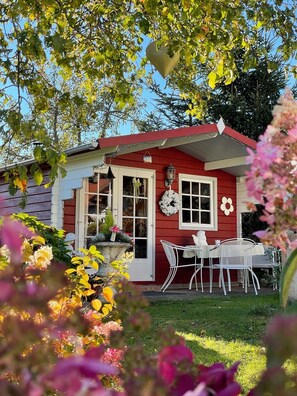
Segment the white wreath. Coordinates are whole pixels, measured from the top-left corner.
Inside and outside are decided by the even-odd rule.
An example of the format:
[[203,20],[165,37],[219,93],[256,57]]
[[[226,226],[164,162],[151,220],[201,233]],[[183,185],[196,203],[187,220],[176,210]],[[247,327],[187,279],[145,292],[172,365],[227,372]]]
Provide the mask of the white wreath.
[[179,210],[180,204],[179,199],[179,195],[175,191],[170,189],[170,190],[165,191],[159,203],[161,211],[167,216],[170,216],[176,214]]

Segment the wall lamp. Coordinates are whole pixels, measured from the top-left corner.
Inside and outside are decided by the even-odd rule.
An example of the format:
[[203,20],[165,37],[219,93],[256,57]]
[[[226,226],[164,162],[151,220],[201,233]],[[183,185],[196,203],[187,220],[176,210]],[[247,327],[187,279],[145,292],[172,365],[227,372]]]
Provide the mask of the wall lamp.
[[165,186],[167,187],[171,186],[173,182],[175,179],[176,175],[176,171],[175,167],[171,164],[166,168],[166,173]]
[[144,154],[143,158],[143,162],[146,163],[152,163],[152,157],[148,151]]

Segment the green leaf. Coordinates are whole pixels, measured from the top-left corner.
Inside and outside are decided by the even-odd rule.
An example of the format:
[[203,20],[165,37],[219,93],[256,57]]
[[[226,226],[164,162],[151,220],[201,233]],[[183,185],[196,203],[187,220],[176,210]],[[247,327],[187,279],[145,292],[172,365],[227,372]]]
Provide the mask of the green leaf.
[[208,83],[211,88],[215,88],[215,87],[217,80],[217,74],[213,71],[211,71],[208,76]]
[[42,147],[38,146],[37,145],[34,149],[34,158],[37,159],[35,160],[39,162],[43,160],[43,151]]
[[42,169],[38,169],[34,172],[33,177],[35,182],[37,186],[41,185],[41,184],[43,180],[43,174],[41,170]]
[[27,180],[27,171],[28,171],[27,167],[23,166],[19,166],[18,169],[21,181],[22,180]]
[[224,64],[223,59],[221,59],[218,64],[217,69],[217,73],[219,77],[222,77],[224,74]]
[[292,281],[297,269],[297,249],[295,249],[290,255],[282,270],[280,282],[280,289],[281,303],[282,307],[285,307],[287,303],[289,291]]

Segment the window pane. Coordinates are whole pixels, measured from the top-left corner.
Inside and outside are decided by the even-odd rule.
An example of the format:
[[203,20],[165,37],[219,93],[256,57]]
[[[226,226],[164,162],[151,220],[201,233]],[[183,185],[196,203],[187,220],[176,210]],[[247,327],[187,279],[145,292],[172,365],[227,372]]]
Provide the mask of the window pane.
[[132,177],[124,176],[123,179],[123,195],[132,196],[134,195],[133,179]]
[[199,195],[199,183],[197,183],[193,182],[192,185],[192,194]]
[[147,215],[147,200],[145,199],[138,199],[136,203],[136,216],[141,217],[146,217]]
[[145,219],[136,219],[135,224],[135,236],[138,237],[146,237],[147,235],[147,220]]
[[201,195],[208,196],[210,196],[210,184],[201,183]]
[[132,235],[133,231],[133,219],[129,218],[124,218],[123,221],[123,230],[131,236],[134,236]]
[[190,182],[184,181],[182,181],[182,193],[185,194],[190,194]]
[[104,174],[103,177],[100,173],[99,188],[99,192],[103,194],[108,194],[109,192],[110,181],[104,177],[106,176]]
[[182,196],[182,207],[185,208],[190,208],[190,196]]
[[88,213],[92,214],[96,214],[97,212],[97,197],[95,194],[94,196],[90,195],[88,197]]
[[123,197],[123,215],[126,216],[133,216],[133,198],[125,197]]
[[134,184],[135,192],[135,196],[140,197],[147,197],[147,179],[141,178],[134,178]]
[[202,197],[201,200],[201,209],[208,210],[210,210],[210,198],[208,198]]
[[192,214],[193,217],[192,222],[194,223],[198,223],[199,225],[200,221],[199,216],[199,211],[193,211]]
[[190,214],[191,212],[187,210],[183,210],[182,213],[182,221],[185,223],[190,223],[191,221],[191,216]]
[[201,212],[201,223],[204,224],[210,224],[210,212]]
[[146,258],[147,256],[147,240],[137,240],[136,238],[135,243],[135,258]]
[[192,197],[192,209],[199,209],[200,205],[199,204],[199,197]]
[[99,227],[98,222],[90,220],[91,219],[88,219],[88,223],[86,233],[87,236],[92,236],[96,235],[97,231],[98,233],[98,229]]

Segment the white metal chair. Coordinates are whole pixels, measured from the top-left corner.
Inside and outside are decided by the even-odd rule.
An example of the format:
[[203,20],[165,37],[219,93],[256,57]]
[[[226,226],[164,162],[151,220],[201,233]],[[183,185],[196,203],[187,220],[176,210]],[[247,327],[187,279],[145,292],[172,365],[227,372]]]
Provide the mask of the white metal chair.
[[272,272],[272,284],[273,290],[277,290],[278,288],[278,272],[280,272],[281,268],[281,253],[279,250],[272,246],[264,246],[265,251],[264,255],[257,255],[253,256],[252,261],[252,265],[253,269],[258,268],[262,270],[266,270],[268,272],[270,269]]
[[[202,272],[203,262],[202,249],[198,247],[189,247],[177,245],[165,240],[161,240],[162,245],[168,261],[169,263],[169,272],[165,281],[161,287],[161,291],[165,291],[169,286],[172,282],[176,274],[178,269],[182,268],[193,267],[196,289],[197,291],[198,289],[196,274],[200,271],[201,288],[203,293],[203,285]],[[195,250],[195,254],[193,258],[194,262],[188,263],[184,258],[183,260],[183,255],[186,250],[192,251]],[[189,289],[191,289],[193,279],[193,275],[189,285]]]
[[220,258],[218,264],[213,264],[213,268],[216,268],[220,270],[219,279],[220,287],[221,285],[226,296],[226,289],[224,277],[224,271],[226,271],[228,280],[228,291],[231,292],[231,282],[230,271],[233,270],[241,271],[243,287],[244,287],[246,294],[249,283],[249,274],[251,277],[256,295],[258,294],[257,289],[260,289],[259,281],[256,275],[253,270],[252,263],[252,250],[256,243],[252,240],[244,238],[232,238],[221,241],[220,247]]

